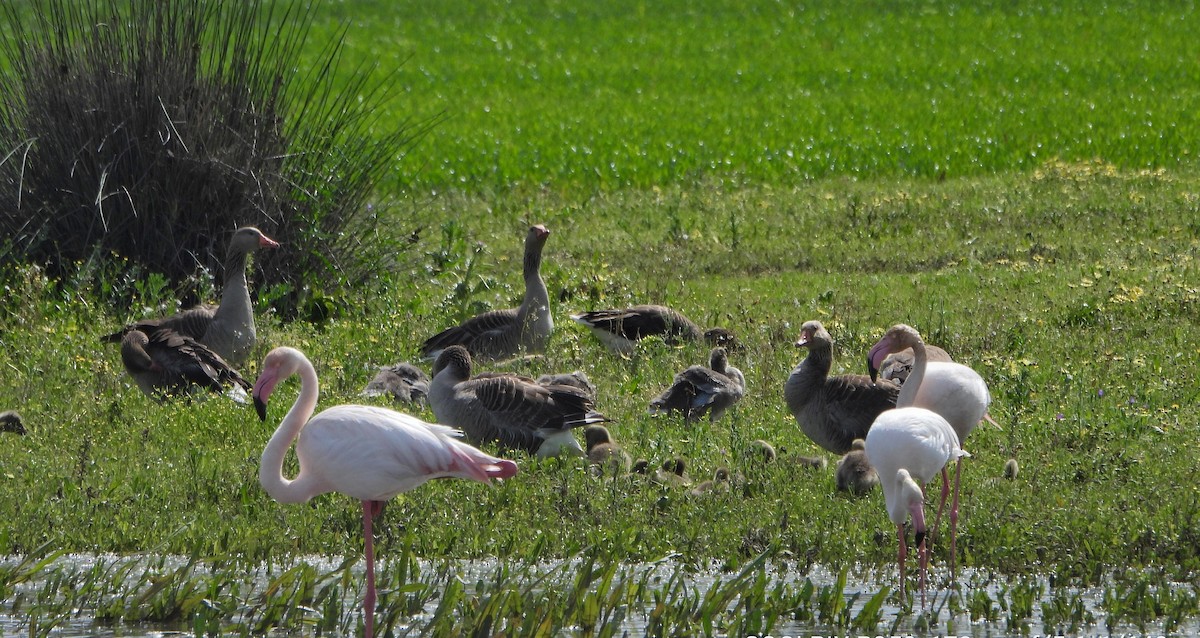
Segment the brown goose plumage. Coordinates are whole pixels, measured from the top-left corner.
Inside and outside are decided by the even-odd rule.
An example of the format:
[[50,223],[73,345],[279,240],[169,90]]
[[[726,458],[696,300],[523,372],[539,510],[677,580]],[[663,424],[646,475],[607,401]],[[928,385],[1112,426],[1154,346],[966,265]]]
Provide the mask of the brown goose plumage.
[[553,329],[548,291],[540,273],[543,249],[550,233],[543,224],[530,227],[526,238],[523,262],[525,289],[523,301],[519,307],[486,312],[428,338],[421,347],[422,354],[426,359],[435,360],[444,349],[452,345],[463,345],[475,359],[492,360],[510,358],[523,352],[538,353],[543,352]]
[[649,412],[653,415],[676,412],[684,413],[685,421],[690,423],[708,414],[711,422],[721,418],[726,410],[740,400],[745,395],[745,378],[740,370],[728,364],[727,354],[724,348],[716,347],[710,353],[709,367],[694,365],[676,375],[670,387],[650,403]]
[[[914,349],[910,347],[899,352],[891,353],[886,356],[879,367],[879,377],[902,385],[911,372],[915,363]],[[953,360],[945,350],[937,346],[926,344],[926,356],[928,362],[953,362]]]
[[583,456],[583,450],[570,431],[574,428],[609,420],[594,410],[592,402],[585,392],[574,386],[560,385],[543,386],[525,377],[491,373],[471,378],[471,355],[462,345],[452,345],[442,351],[435,366],[428,401],[439,423],[461,428],[472,442],[479,443],[494,441],[503,447],[522,450],[542,456],[552,456],[565,452]]
[[703,339],[711,345],[724,347],[728,350],[738,349],[737,340],[731,331],[721,328],[714,328],[704,331],[694,322],[678,311],[664,305],[634,305],[627,308],[596,310],[570,315],[571,319],[587,327],[612,351],[623,354],[632,353],[639,341],[648,337],[660,337],[667,343],[673,345],[683,342],[696,342]]
[[237,230],[230,240],[224,265],[225,276],[219,305],[200,305],[168,317],[141,320],[117,332],[102,337],[102,341],[111,343],[120,342],[130,330],[137,330],[148,333],[160,328],[167,328],[181,335],[195,339],[219,355],[231,365],[243,365],[256,344],[256,329],[246,276],[247,259],[250,253],[260,248],[277,248],[279,244],[254,227],[244,227]]
[[856,496],[863,495],[878,485],[879,481],[878,475],[870,464],[865,451],[865,443],[863,439],[854,439],[851,448],[838,462],[835,474],[837,490],[846,491]]
[[803,324],[797,346],[808,348],[808,355],[790,374],[785,384],[784,393],[786,404],[800,426],[803,433],[819,446],[836,454],[844,454],[850,450],[854,439],[863,438],[880,412],[894,407],[900,388],[889,381],[873,382],[869,376],[849,374],[828,376],[832,365],[832,338],[820,322],[813,320]]
[[170,395],[187,394],[195,387],[222,393],[226,387],[236,386],[248,392],[252,386],[220,356],[193,338],[159,327],[148,333],[134,329],[126,333],[121,344],[121,359],[127,371],[142,391],[153,398],[160,399]]
[[376,375],[367,385],[361,393],[365,396],[371,397],[386,395],[391,396],[396,402],[424,404],[427,398],[431,377],[421,369],[407,362],[402,362],[391,366],[380,368]]

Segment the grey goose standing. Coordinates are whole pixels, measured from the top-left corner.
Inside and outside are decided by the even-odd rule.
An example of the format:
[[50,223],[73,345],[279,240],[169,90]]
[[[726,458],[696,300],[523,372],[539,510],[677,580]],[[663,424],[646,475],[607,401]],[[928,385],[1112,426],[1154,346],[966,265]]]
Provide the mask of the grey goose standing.
[[587,327],[609,349],[619,354],[631,354],[640,340],[650,337],[659,337],[668,344],[673,345],[683,342],[697,342],[703,339],[711,345],[724,347],[728,350],[737,349],[737,342],[732,332],[723,328],[714,328],[704,331],[694,322],[678,311],[662,305],[647,304],[615,309],[594,310],[570,315],[571,319]]
[[475,377],[471,376],[472,359],[466,348],[460,345],[453,345],[442,350],[435,365],[428,401],[439,423],[462,429],[470,441],[477,444],[495,441],[502,447],[522,450],[543,457],[565,453],[582,456],[584,452],[572,432],[573,428],[609,421],[605,416],[593,410],[592,400],[582,389],[566,385],[541,385],[530,379],[516,375],[488,373]]
[[550,232],[544,225],[536,225],[529,228],[525,243],[523,266],[525,291],[520,307],[489,311],[473,317],[458,325],[447,329],[427,339],[420,350],[427,360],[436,360],[442,351],[452,345],[460,345],[466,348],[476,360],[494,360],[510,358],[525,352],[539,353],[544,351],[553,327],[548,291],[540,273],[543,249]]
[[168,317],[142,320],[126,327],[118,332],[102,337],[102,342],[119,343],[130,330],[149,332],[159,328],[167,328],[181,335],[197,340],[219,355],[231,365],[240,366],[246,362],[256,343],[256,328],[246,275],[248,255],[260,248],[278,248],[279,244],[254,227],[244,227],[237,230],[230,240],[224,265],[224,281],[219,305],[203,304]]
[[875,418],[883,411],[895,407],[900,387],[887,381],[873,382],[869,376],[852,374],[829,376],[832,365],[832,338],[820,322],[813,320],[802,324],[800,338],[794,345],[808,349],[808,354],[790,374],[784,386],[785,402],[805,435],[819,446],[835,454],[843,454],[850,451],[853,440],[864,438]]

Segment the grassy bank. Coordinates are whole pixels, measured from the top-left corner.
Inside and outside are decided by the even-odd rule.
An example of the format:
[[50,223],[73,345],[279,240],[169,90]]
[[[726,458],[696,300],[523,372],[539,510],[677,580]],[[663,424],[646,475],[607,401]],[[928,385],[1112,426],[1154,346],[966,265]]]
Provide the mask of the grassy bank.
[[[475,311],[518,303],[520,242],[528,222],[551,228],[544,269],[558,324],[547,356],[508,367],[525,372],[585,370],[599,387],[598,409],[614,419],[613,434],[638,458],[686,457],[697,480],[724,464],[743,477],[733,492],[701,498],[640,481],[597,482],[581,463],[519,459],[521,475],[495,488],[439,481],[393,502],[381,522],[380,557],[503,557],[522,565],[598,551],[605,562],[670,559],[688,569],[715,564],[735,568],[761,554],[865,570],[891,565],[896,546],[880,492],[858,500],[835,494],[833,472],[754,464],[746,445],[761,437],[790,453],[817,454],[783,406],[782,384],[801,354],[791,345],[803,320],[821,319],[836,339],[835,372],[862,372],[865,352],[887,327],[903,320],[977,370],[990,384],[999,429],[981,426],[970,438],[964,472],[959,564],[1015,578],[1033,571],[1079,587],[1141,567],[1190,583],[1200,567],[1200,494],[1189,478],[1197,464],[1195,359],[1200,352],[1200,173],[1193,167],[1195,10],[1065,4],[1052,11],[1017,5],[956,10],[937,5],[796,10],[766,4],[704,15],[666,3],[585,9],[555,3],[421,6],[363,2],[328,6],[329,20],[351,19],[350,52],[398,62],[412,102],[397,101],[397,115],[448,115],[417,149],[382,198],[403,201],[416,234],[404,271],[363,282],[358,298],[336,300],[344,312],[323,323],[283,323],[260,307],[260,356],[277,344],[302,348],[323,378],[321,407],[354,400],[377,366],[414,358],[420,340]],[[276,505],[257,485],[257,457],[297,386],[281,387],[265,425],[248,408],[221,399],[156,405],[137,392],[100,336],[133,317],[113,315],[104,302],[110,282],[98,271],[58,285],[31,268],[0,273],[6,303],[0,314],[0,408],[21,410],[30,435],[0,437],[0,555],[59,551],[169,554],[216,560],[285,562],[299,555],[356,556],[361,547],[359,509],[345,497],[325,496],[304,507]],[[649,345],[629,360],[613,357],[566,316],[572,311],[639,302],[667,302],[704,324],[731,327],[748,347],[731,361],[747,374],[748,396],[723,422],[693,426],[647,416],[646,406],[680,368],[704,360],[704,348]],[[175,302],[144,282],[140,317],[171,311]],[[1015,482],[1001,478],[1009,457],[1023,468]]]
[[[782,405],[781,385],[800,355],[791,345],[800,322],[819,317],[838,340],[839,371],[861,371],[865,349],[889,324],[907,320],[984,374],[995,398],[993,413],[1006,429],[981,428],[970,441],[975,456],[966,468],[965,562],[1020,572],[1032,564],[1085,578],[1095,565],[1162,564],[1186,573],[1194,567],[1196,492],[1179,479],[1196,460],[1189,362],[1200,349],[1197,327],[1195,177],[1176,174],[1129,175],[1083,165],[1050,167],[1032,176],[870,186],[836,180],[786,192],[767,189],[724,193],[625,193],[562,209],[553,201],[531,202],[529,215],[553,228],[546,266],[558,327],[549,354],[513,368],[529,372],[583,368],[600,386],[599,408],[615,420],[614,432],[636,457],[689,457],[697,477],[729,464],[748,478],[736,496],[696,500],[648,486],[596,484],[578,464],[524,462],[522,478],[492,490],[446,482],[414,494],[389,513],[393,524],[411,530],[420,551],[436,554],[562,556],[631,528],[639,531],[626,548],[635,559],[678,551],[689,560],[730,559],[770,544],[835,562],[887,561],[893,547],[875,538],[884,520],[879,495],[861,502],[833,495],[831,472],[810,474],[780,465],[755,468],[743,452],[750,440],[763,437],[793,452],[814,453]],[[3,552],[22,552],[51,540],[68,550],[210,553],[347,552],[357,544],[354,505],[327,497],[310,507],[284,508],[272,504],[256,485],[256,458],[271,430],[246,408],[221,400],[156,405],[132,390],[115,353],[96,338],[116,325],[85,287],[58,295],[32,272],[7,274],[12,308],[5,325],[3,402],[25,413],[33,435],[4,439]],[[429,262],[363,298],[362,307],[324,325],[263,323],[263,348],[286,343],[307,350],[323,376],[323,406],[353,400],[376,366],[413,358],[419,340],[479,305],[508,306],[522,293],[512,271],[521,228],[513,221],[490,228],[486,212],[470,222],[471,202],[453,202],[470,233],[451,223],[425,247],[449,266],[429,275]],[[749,350],[735,361],[748,375],[749,396],[726,422],[694,427],[645,415],[646,404],[680,368],[704,358],[703,348],[650,347],[629,361],[613,357],[565,316],[572,310],[644,300],[666,301],[706,324],[736,328]],[[673,196],[677,215],[645,215],[629,229],[627,210],[661,210]],[[1012,456],[1025,468],[1018,482],[1000,482],[1001,464]],[[851,229],[843,221],[856,215],[899,222]],[[462,283],[475,291],[460,303],[451,292]],[[1053,237],[1044,236],[1051,216],[1062,224]],[[963,236],[957,223],[973,224],[981,232]],[[844,253],[836,268],[826,254]]]

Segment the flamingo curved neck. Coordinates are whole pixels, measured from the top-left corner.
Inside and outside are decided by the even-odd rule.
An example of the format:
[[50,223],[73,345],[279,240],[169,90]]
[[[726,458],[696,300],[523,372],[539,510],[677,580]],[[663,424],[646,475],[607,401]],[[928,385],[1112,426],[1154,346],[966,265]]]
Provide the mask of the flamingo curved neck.
[[923,341],[918,340],[911,346],[914,353],[914,362],[911,371],[902,386],[896,400],[896,408],[915,406],[916,397],[926,371],[927,363],[927,353]]
[[292,407],[284,418],[264,449],[260,462],[259,480],[262,486],[272,498],[281,503],[299,503],[306,502],[317,494],[307,487],[303,464],[294,481],[283,477],[283,464],[287,452],[314,411],[319,391],[318,379],[314,368],[306,359],[301,363],[298,373],[301,379],[300,393]]

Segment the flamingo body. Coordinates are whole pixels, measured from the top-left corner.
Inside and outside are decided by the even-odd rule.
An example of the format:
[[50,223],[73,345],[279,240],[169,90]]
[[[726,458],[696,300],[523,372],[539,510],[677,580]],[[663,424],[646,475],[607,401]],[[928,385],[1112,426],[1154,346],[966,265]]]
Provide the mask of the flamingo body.
[[906,552],[904,524],[911,515],[916,536],[916,543],[921,554],[921,587],[923,595],[927,554],[923,485],[944,470],[947,463],[967,454],[959,447],[957,434],[946,420],[935,412],[923,408],[906,407],[882,412],[868,431],[865,443],[868,460],[875,469],[884,494],[889,519],[896,526],[899,543],[898,555],[901,599],[904,599],[904,568]]
[[[313,365],[299,350],[283,347],[268,353],[252,392],[259,417],[265,420],[267,400],[279,382],[297,373],[301,378],[301,393],[262,452],[259,481],[270,496],[281,503],[303,503],[320,494],[337,491],[362,501],[368,584],[364,604],[365,635],[372,636],[375,595],[371,519],[381,511],[384,501],[433,479],[456,477],[485,483],[514,476],[518,469],[514,462],[493,457],[457,439],[462,432],[450,427],[427,423],[415,417],[379,407],[358,405],[339,405],[312,416],[318,397],[318,379]],[[282,476],[284,456],[294,440],[300,469],[294,479]]]
[[914,352],[913,367],[896,399],[897,407],[915,406],[930,409],[942,415],[956,431],[961,447],[966,438],[987,413],[990,397],[986,383],[979,374],[967,366],[952,362],[929,361],[925,344],[916,330],[904,324],[898,324],[890,329],[872,348],[868,356],[868,366],[871,378],[875,378],[882,363],[889,354],[912,348]]

